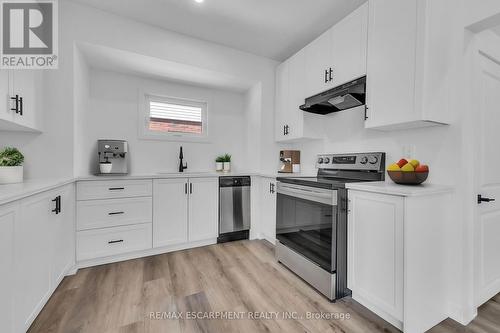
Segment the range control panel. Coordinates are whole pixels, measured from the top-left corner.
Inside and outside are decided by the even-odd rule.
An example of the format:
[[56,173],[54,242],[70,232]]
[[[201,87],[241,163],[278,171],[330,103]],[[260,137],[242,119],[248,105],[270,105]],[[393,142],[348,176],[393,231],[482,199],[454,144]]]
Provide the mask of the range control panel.
[[321,154],[317,156],[316,167],[320,169],[351,170],[366,171],[377,171],[382,172],[385,168],[385,153],[381,152],[373,152],[369,153],[338,154]]

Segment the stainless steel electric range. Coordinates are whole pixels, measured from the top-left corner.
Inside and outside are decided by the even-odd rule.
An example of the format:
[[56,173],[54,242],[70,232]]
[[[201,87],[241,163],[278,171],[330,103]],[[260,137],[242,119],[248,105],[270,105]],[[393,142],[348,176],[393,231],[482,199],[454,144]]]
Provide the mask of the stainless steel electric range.
[[276,256],[277,260],[286,266],[332,301],[350,295],[350,291],[347,287],[347,222],[348,192],[344,184],[354,182],[379,181],[384,180],[385,164],[385,153],[378,152],[374,153],[332,154],[318,155],[316,166],[318,170],[317,177],[277,178]]

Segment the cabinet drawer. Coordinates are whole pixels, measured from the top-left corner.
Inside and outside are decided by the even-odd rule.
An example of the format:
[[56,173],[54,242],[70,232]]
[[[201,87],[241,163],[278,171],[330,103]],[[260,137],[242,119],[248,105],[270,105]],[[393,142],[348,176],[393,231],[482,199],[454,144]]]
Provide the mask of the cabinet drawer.
[[77,232],[77,261],[116,255],[124,253],[148,249],[152,248],[152,223],[143,224],[92,230],[81,231]]
[[150,196],[152,195],[152,180],[114,180],[110,181],[88,181],[78,182],[77,187],[77,200],[107,199],[131,197]]
[[138,197],[136,198],[108,199],[104,200],[93,200],[79,201],[77,204],[77,230],[83,230],[119,226],[146,223],[152,223],[152,197]]

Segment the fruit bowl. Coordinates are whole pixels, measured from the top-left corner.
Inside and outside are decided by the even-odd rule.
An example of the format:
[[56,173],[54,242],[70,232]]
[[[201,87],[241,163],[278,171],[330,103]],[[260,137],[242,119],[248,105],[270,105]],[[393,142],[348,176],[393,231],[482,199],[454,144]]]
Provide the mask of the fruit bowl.
[[429,172],[415,172],[393,171],[387,171],[391,180],[398,184],[405,185],[418,185],[423,183],[428,177]]

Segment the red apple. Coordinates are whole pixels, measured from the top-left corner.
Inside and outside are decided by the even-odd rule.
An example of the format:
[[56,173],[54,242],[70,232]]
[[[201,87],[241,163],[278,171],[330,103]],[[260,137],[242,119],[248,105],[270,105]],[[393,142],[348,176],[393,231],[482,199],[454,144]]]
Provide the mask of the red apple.
[[429,167],[426,165],[419,165],[415,170],[415,172],[429,172]]
[[409,162],[407,160],[403,158],[404,159],[400,159],[396,164],[401,168]]

